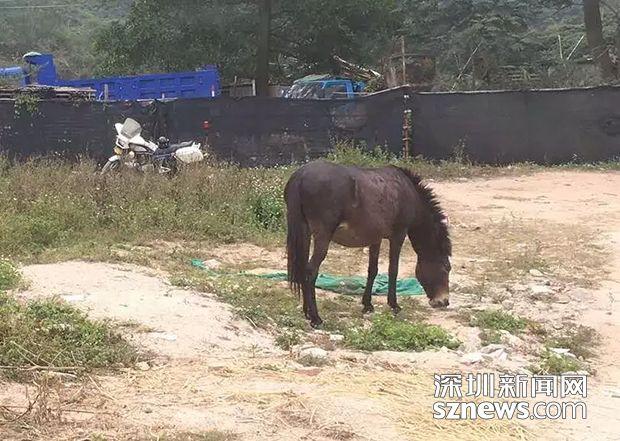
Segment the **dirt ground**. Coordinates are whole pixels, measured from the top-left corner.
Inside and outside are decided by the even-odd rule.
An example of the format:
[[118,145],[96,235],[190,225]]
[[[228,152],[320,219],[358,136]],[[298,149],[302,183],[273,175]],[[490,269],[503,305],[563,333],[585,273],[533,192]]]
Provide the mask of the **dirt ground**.
[[[199,434],[214,430],[233,433],[240,440],[435,440],[555,439],[560,440],[620,440],[620,310],[620,172],[563,172],[555,171],[526,176],[430,183],[436,190],[450,218],[455,245],[453,263],[453,294],[449,311],[428,310],[429,320],[453,331],[465,342],[465,352],[478,350],[477,332],[456,320],[460,309],[491,306],[504,308],[553,327],[584,325],[597,329],[602,338],[589,380],[588,421],[508,422],[439,422],[432,420],[433,373],[488,371],[519,372],[531,363],[527,339],[517,341],[506,359],[471,365],[463,362],[464,352],[444,350],[419,353],[365,353],[340,349],[329,351],[327,365],[305,367],[298,363],[294,354],[277,349],[271,336],[234,316],[230,308],[211,296],[170,286],[164,273],[128,265],[76,262],[28,266],[22,270],[30,284],[21,297],[59,296],[99,318],[110,318],[118,322],[126,334],[153,355],[148,363],[110,375],[92,375],[86,383],[62,381],[54,391],[62,409],[60,420],[37,428],[7,431],[0,425],[0,439],[86,440],[175,439],[169,434],[190,433]],[[261,262],[264,267],[284,269],[283,252],[246,245],[228,245],[205,255],[228,263]],[[352,272],[365,273],[364,251],[334,248],[325,268],[347,265]],[[4,384],[0,391],[0,405],[25,406],[34,392],[22,385]],[[538,268],[528,259],[531,244],[552,265]],[[548,299],[532,296],[527,287],[548,286]],[[412,273],[412,253],[403,255],[402,274]],[[505,272],[520,265],[526,272]],[[388,263],[382,258],[380,271],[385,271]],[[477,292],[483,282],[485,295]]]

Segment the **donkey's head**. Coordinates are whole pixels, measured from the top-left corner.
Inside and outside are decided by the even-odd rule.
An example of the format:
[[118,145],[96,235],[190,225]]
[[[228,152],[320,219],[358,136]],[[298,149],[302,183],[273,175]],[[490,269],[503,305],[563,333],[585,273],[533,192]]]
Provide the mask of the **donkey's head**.
[[450,256],[451,254],[451,243],[448,232],[448,222],[447,217],[443,216],[441,218],[437,218],[433,224],[428,227],[425,234],[413,234],[412,241],[417,252],[418,258],[416,269],[416,277],[426,292],[430,305],[436,308],[447,307],[449,304],[449,274],[451,270]]
[[452,247],[449,232],[449,222],[447,217],[444,213],[435,194],[430,187],[423,184],[421,179],[418,175],[407,169],[400,168],[412,182],[419,197],[415,199],[417,217],[409,231],[409,237],[418,257],[416,269],[416,277],[424,289],[429,299],[430,305],[437,308],[449,306],[449,274],[451,270],[450,258],[452,251]]

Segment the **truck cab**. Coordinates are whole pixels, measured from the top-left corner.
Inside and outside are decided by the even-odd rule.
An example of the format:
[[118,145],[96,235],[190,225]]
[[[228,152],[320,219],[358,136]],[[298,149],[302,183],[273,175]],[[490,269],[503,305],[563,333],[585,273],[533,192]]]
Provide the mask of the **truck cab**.
[[365,85],[361,82],[355,82],[350,79],[330,76],[328,75],[311,75],[295,81],[292,86],[288,89],[284,95],[285,98],[300,99],[352,99],[363,92]]

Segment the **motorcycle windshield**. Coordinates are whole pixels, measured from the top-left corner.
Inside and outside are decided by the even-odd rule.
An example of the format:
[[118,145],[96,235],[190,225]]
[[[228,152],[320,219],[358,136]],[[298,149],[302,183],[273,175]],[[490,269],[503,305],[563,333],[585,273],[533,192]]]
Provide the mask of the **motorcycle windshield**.
[[130,118],[127,118],[124,123],[121,130],[121,134],[130,139],[135,137],[141,134],[142,129],[140,124],[136,121]]

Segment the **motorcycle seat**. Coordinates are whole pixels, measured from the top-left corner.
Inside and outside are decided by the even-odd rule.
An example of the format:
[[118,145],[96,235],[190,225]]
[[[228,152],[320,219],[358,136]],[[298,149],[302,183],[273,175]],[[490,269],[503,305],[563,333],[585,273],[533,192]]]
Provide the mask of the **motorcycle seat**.
[[176,144],[171,144],[169,147],[164,149],[158,148],[154,153],[155,156],[161,156],[170,155],[182,148],[187,147],[193,145],[193,141],[187,141],[189,142],[184,142]]

